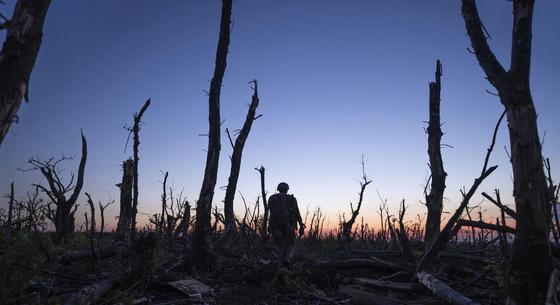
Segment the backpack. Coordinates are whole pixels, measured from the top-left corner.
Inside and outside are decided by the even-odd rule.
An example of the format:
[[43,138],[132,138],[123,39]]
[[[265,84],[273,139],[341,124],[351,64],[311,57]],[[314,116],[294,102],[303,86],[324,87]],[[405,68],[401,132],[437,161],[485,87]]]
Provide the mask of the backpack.
[[295,224],[296,220],[295,213],[293,206],[293,195],[279,193],[274,195],[269,198],[270,220],[271,224],[283,224],[290,225]]

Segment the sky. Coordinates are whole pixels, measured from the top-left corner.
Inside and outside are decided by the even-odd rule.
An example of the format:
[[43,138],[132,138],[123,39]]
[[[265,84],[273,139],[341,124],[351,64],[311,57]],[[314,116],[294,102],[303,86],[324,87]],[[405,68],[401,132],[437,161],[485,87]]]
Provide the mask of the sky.
[[[440,59],[443,65],[441,113],[444,133],[442,154],[447,175],[444,212],[453,212],[460,202],[460,188],[469,187],[480,172],[494,126],[503,109],[497,97],[486,92],[494,92],[473,55],[466,51],[470,44],[460,12],[460,0],[397,1],[284,1],[234,0],[231,40],[221,98],[223,128],[241,129],[252,93],[249,81],[258,79],[260,103],[257,113],[264,115],[255,122],[244,149],[238,189],[250,203],[260,196],[258,166],[266,166],[266,188],[271,195],[280,181],[288,182],[303,211],[320,207],[328,216],[328,225],[337,224],[337,213],[350,214],[349,203],[357,200],[361,175],[360,159],[364,155],[366,172],[373,181],[366,191],[361,213],[371,225],[378,227],[379,192],[395,214],[402,199],[406,200],[411,218],[424,213],[422,189],[429,174],[427,149],[428,83],[434,79],[435,59]],[[153,102],[144,116],[140,139],[139,211],[151,215],[160,209],[162,171],[169,171],[169,183],[176,191],[183,189],[192,204],[198,197],[203,177],[207,143],[208,109],[207,89],[212,75],[219,29],[221,1],[155,1],[141,0],[97,1],[53,0],[45,23],[43,43],[30,81],[29,102],[21,106],[19,124],[14,126],[0,147],[0,191],[5,194],[14,180],[17,196],[23,196],[31,183],[46,183],[37,172],[20,172],[32,155],[44,159],[63,154],[77,157],[63,166],[65,176],[77,171],[80,154],[80,127],[84,131],[89,147],[84,186],[76,221],[81,222],[87,206],[83,192],[91,193],[95,201],[118,200],[107,210],[108,219],[117,215],[122,161],[132,155],[130,144],[125,152],[128,133],[123,127],[132,125],[132,116],[150,96]],[[534,16],[531,85],[538,116],[539,132],[544,138],[543,154],[551,159],[556,179],[560,162],[560,105],[557,92],[560,63],[560,2],[556,0],[536,1]],[[509,67],[512,17],[511,1],[478,1],[479,12],[492,38],[489,43],[504,67]],[[512,173],[506,151],[509,145],[506,124],[502,125],[490,163],[500,166],[482,185],[478,193],[499,188],[506,203],[512,204]],[[220,167],[214,203],[222,207],[232,150],[223,132]],[[9,0],[0,10],[9,16],[16,0]],[[482,206],[491,221],[496,209],[484,202]],[[242,202],[238,193],[235,200],[236,212],[242,213]],[[471,203],[479,204],[483,199],[477,195]]]

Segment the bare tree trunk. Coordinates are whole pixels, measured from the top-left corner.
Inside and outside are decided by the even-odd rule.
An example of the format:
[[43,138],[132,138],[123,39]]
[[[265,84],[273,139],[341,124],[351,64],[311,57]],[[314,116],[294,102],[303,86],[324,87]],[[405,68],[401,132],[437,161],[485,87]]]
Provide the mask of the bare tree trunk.
[[130,229],[131,225],[132,207],[132,196],[133,174],[134,162],[132,159],[128,159],[124,161],[122,166],[123,170],[123,174],[122,178],[121,183],[117,185],[120,189],[120,213],[116,231],[118,239],[127,239]]
[[262,228],[261,233],[262,237],[267,238],[268,234],[268,226],[269,209],[267,201],[267,193],[265,189],[265,170],[264,166],[259,167],[261,168],[254,168],[259,172],[260,176],[260,182],[261,194],[264,210]]
[[209,94],[209,127],[207,157],[204,176],[200,194],[197,203],[195,230],[194,228],[192,254],[194,260],[198,266],[203,267],[207,266],[209,257],[208,257],[210,245],[211,223],[211,214],[212,204],[217,177],[220,149],[221,149],[220,138],[220,129],[221,124],[220,115],[220,96],[223,77],[225,73],[230,37],[230,29],[232,6],[232,0],[222,0],[222,6],[219,39],[217,49],[214,74],[211,83]]
[[443,134],[441,130],[440,109],[441,97],[440,99],[442,67],[439,59],[436,64],[435,81],[429,84],[430,97],[429,98],[429,125],[427,129],[428,137],[428,153],[430,161],[431,181],[430,193],[426,196],[427,216],[425,228],[425,249],[429,249],[436,239],[440,231],[441,216],[443,207],[443,198],[445,187],[446,172],[444,170],[441,152],[441,138]]
[[542,154],[537,125],[537,116],[529,86],[532,36],[532,21],[534,0],[513,0],[513,11],[512,49],[510,69],[506,71],[494,55],[487,42],[482,24],[474,0],[462,0],[462,12],[468,34],[478,61],[489,81],[498,91],[501,101],[507,113],[514,184],[513,193],[515,199],[517,220],[515,237],[510,260],[507,286],[508,304],[543,304],[546,296],[549,274],[552,267],[549,235],[550,225],[550,207],[549,202],[551,195],[547,187],[543,164]]
[[351,203],[351,218],[347,221],[342,223],[342,236],[343,240],[348,241],[350,240],[351,236],[352,227],[359,214],[363,199],[363,196],[366,188],[372,181],[368,179],[365,170],[365,165],[363,155],[361,160],[362,170],[362,180],[360,183],[360,189],[358,202],[357,207],[355,211]]
[[250,132],[253,122],[261,116],[256,116],[256,110],[259,103],[257,79],[253,81],[254,87],[254,91],[245,122],[236,139],[234,145],[229,132],[227,130],[228,137],[233,148],[233,152],[231,158],[231,166],[229,178],[224,201],[224,215],[226,232],[231,232],[236,230],[235,218],[233,208],[233,203],[240,171],[241,162],[243,149],[247,138]]
[[161,217],[159,223],[159,231],[160,229],[162,234],[164,232],[165,222],[165,216],[167,212],[167,205],[166,207],[167,200],[166,187],[168,175],[168,174],[167,170],[164,175],[164,177],[162,189],[162,197],[161,195],[162,202],[162,206]]
[[18,0],[11,19],[0,25],[0,29],[7,29],[7,35],[0,53],[0,146],[12,123],[18,121],[17,113],[21,104],[22,98],[28,101],[28,89],[30,76],[42,42],[42,32],[47,12],[52,0]]
[[151,103],[151,99],[148,99],[145,103],[141,109],[139,113],[134,113],[134,124],[132,129],[133,135],[133,161],[134,159],[133,168],[133,196],[132,201],[131,230],[133,237],[136,230],[136,220],[138,201],[138,161],[139,163],[138,148],[140,143],[139,138],[140,125],[142,117],[144,113],[147,109]]

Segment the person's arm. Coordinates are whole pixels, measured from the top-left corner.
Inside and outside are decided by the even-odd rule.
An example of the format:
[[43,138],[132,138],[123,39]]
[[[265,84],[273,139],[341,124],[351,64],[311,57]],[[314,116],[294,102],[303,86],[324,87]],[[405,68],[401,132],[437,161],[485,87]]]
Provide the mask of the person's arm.
[[296,218],[300,226],[300,228],[305,227],[304,223],[303,223],[302,219],[298,206],[297,200],[292,194],[293,203],[296,216]]

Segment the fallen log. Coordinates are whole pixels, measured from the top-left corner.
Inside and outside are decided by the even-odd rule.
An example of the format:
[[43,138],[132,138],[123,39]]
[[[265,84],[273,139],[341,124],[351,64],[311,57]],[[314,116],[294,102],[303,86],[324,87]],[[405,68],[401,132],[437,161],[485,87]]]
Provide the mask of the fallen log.
[[464,226],[469,226],[484,229],[492,230],[500,232],[502,232],[510,234],[514,234],[516,233],[514,228],[488,223],[481,221],[474,221],[463,219],[461,219],[457,221],[457,225]]
[[88,305],[95,304],[97,300],[110,290],[116,284],[122,273],[118,272],[115,272],[110,274],[105,273],[104,275],[105,277],[100,279],[94,283],[81,289],[77,292],[71,295],[68,300],[63,304],[68,305]]
[[371,268],[383,270],[396,271],[404,270],[405,271],[410,269],[404,266],[398,265],[373,257],[367,258],[352,258],[340,259],[321,261],[316,264],[316,267],[321,268],[334,268],[339,269],[359,267],[362,268]]
[[414,283],[406,282],[398,282],[382,280],[378,280],[367,278],[356,278],[355,281],[360,284],[366,286],[377,288],[381,288],[397,290],[401,290],[408,291],[412,290],[416,286]]
[[[89,247],[82,250],[72,250],[64,252],[63,254],[57,257],[56,262],[62,264],[66,264],[70,263],[74,261],[81,260],[90,259],[95,253],[91,252],[93,251]],[[106,258],[118,255],[122,255],[126,254],[127,250],[124,242],[117,242],[109,246],[102,248],[97,251],[100,259]]]
[[418,281],[427,288],[432,291],[434,295],[443,300],[451,304],[456,305],[479,305],[479,304],[471,300],[462,294],[456,291],[438,279],[434,276],[426,272],[423,271],[416,274]]

